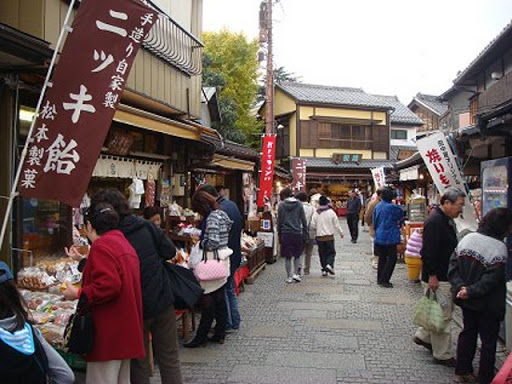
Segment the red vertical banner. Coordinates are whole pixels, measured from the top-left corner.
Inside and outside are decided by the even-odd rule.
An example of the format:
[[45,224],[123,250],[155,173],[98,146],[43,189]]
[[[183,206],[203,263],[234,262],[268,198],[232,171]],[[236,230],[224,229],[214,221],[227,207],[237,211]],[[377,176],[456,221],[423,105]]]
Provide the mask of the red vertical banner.
[[291,186],[292,191],[294,194],[298,192],[306,192],[306,159],[292,159],[291,166],[292,164],[292,176],[293,180]]
[[265,135],[264,137],[262,149],[262,156],[260,170],[260,174],[259,191],[257,201],[258,208],[264,207],[266,202],[270,201],[272,196],[274,168],[275,153],[276,135]]
[[51,80],[51,86],[46,94],[34,126],[34,133],[29,140],[28,153],[22,171],[18,188],[21,196],[52,199],[74,206],[78,206],[85,192],[124,88],[133,62],[142,41],[158,18],[157,13],[136,0],[112,0],[106,1],[82,0],[60,56],[59,63]]

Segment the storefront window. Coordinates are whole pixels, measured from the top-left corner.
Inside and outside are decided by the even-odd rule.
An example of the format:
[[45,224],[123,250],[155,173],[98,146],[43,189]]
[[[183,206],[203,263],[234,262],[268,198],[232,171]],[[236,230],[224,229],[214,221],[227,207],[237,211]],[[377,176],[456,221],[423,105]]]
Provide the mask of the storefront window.
[[23,244],[23,249],[32,251],[34,257],[63,254],[63,247],[70,244],[72,231],[71,211],[70,207],[56,201],[36,199],[20,198],[21,206],[21,221],[19,231],[21,233]]

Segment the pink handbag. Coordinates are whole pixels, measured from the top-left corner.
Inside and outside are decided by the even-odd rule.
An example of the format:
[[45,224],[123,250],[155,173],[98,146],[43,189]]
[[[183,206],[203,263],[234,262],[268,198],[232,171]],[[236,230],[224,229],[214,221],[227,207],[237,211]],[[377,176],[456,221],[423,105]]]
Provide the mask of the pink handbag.
[[[207,252],[206,250],[203,250],[203,257],[201,261],[195,266],[194,270],[194,274],[199,281],[207,281],[218,280],[226,278],[229,276],[229,272],[228,265],[225,260],[221,260],[217,250]],[[208,254],[211,256],[212,252],[214,257],[209,257],[208,258]]]

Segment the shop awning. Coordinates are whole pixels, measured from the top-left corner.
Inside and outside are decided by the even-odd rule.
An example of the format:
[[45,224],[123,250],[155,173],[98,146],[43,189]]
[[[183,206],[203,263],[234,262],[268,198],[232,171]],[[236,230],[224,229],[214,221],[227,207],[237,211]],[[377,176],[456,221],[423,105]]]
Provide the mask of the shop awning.
[[250,172],[254,171],[255,163],[250,161],[238,159],[237,158],[229,157],[224,156],[215,154],[213,156],[212,163],[217,166],[224,168],[236,170],[240,170]]
[[198,128],[192,125],[167,118],[151,113],[132,107],[123,104],[119,104],[114,116],[114,121],[140,128],[162,133],[168,135],[196,141],[200,141],[200,132]]

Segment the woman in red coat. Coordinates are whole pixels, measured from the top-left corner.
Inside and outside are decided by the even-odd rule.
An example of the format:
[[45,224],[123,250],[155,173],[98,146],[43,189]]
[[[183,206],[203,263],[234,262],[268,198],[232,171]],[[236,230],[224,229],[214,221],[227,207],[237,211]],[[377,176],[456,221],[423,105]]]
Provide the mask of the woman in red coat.
[[139,264],[136,252],[120,231],[113,229],[118,226],[119,216],[110,204],[100,203],[90,208],[85,217],[85,228],[92,245],[83,273],[83,282],[80,291],[69,283],[64,293],[65,298],[72,299],[85,296],[87,303],[91,308],[95,326],[94,346],[91,352],[84,357],[88,360],[86,384],[130,384],[130,359],[144,357],[142,305]]

